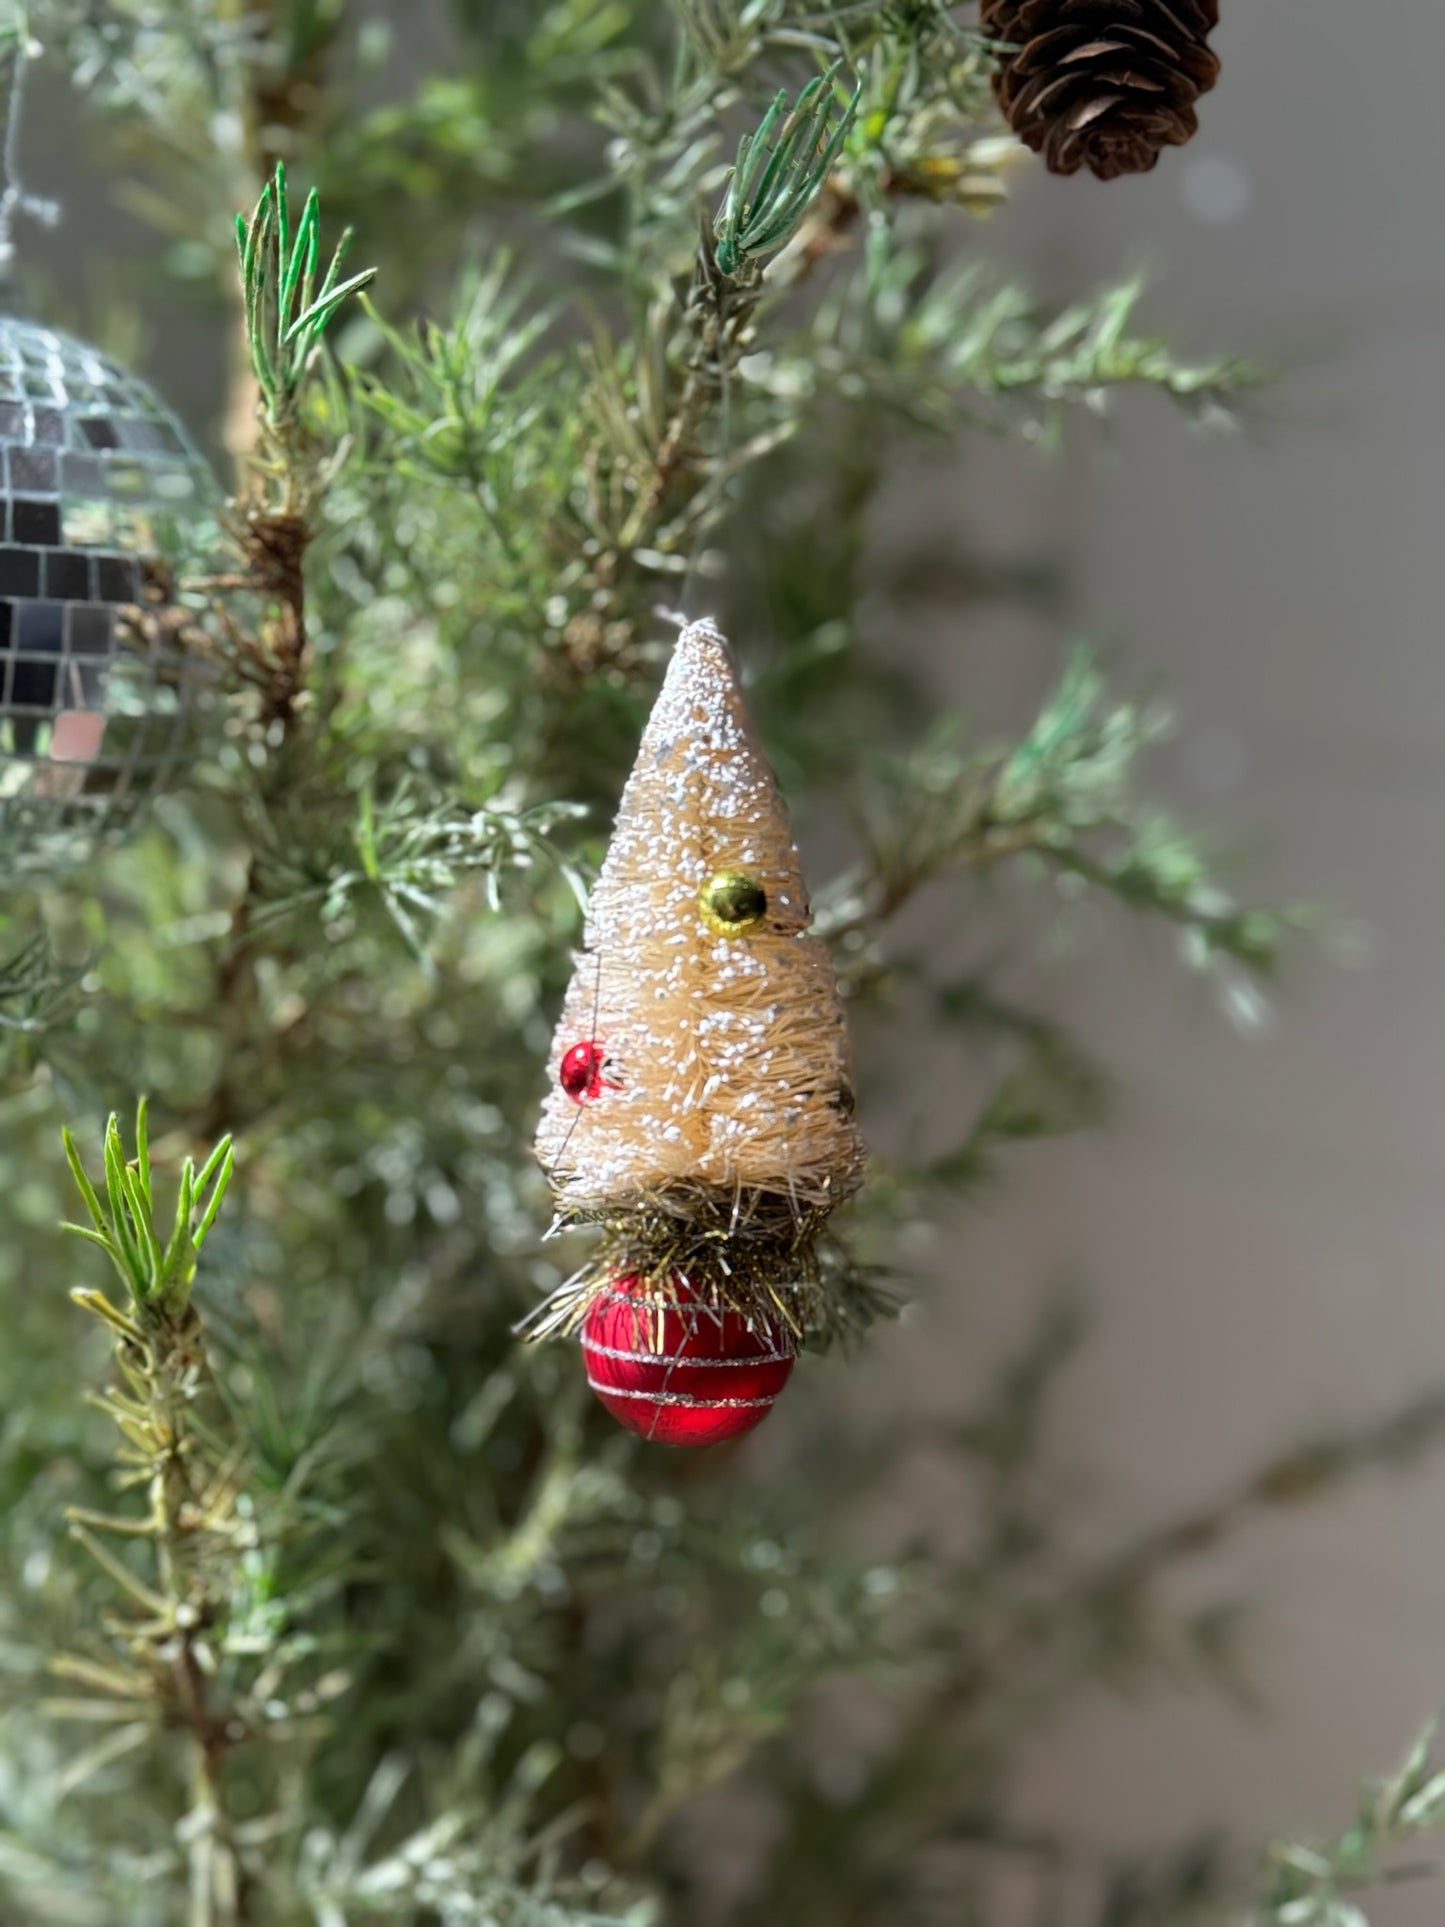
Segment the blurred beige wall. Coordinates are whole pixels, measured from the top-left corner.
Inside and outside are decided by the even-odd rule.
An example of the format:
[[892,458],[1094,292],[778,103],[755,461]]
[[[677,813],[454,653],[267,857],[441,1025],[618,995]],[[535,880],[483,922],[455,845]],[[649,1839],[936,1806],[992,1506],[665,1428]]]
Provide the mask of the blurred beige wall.
[[[1121,1075],[1124,1096],[1112,1133],[1031,1156],[1026,1180],[963,1244],[969,1271],[994,1266],[1000,1294],[1024,1293],[1050,1272],[1083,1277],[1099,1309],[1098,1331],[1070,1392],[1066,1428],[1093,1516],[1143,1523],[1210,1494],[1278,1443],[1445,1382],[1445,215],[1436,76],[1445,70],[1445,9],[1416,0],[1249,6],[1225,4],[1220,88],[1202,104],[1199,139],[1140,182],[1031,181],[1020,195],[1020,244],[1043,283],[1073,294],[1118,262],[1154,265],[1150,319],[1191,348],[1261,350],[1287,366],[1249,439],[1192,440],[1153,397],[1123,410],[1112,452],[1081,436],[1051,485],[1007,473],[997,539],[1019,542],[1032,512],[1047,510],[1071,571],[1070,612],[1081,627],[1127,639],[1124,664],[1160,679],[1188,725],[1163,774],[1175,800],[1253,854],[1243,873],[1258,888],[1327,905],[1343,940],[1299,969],[1262,1037],[1235,1037],[1168,962],[1169,948],[1110,918],[1056,973],[1059,1000]],[[1445,1702],[1445,1460],[1406,1480],[1370,1479],[1345,1500],[1254,1530],[1187,1582],[1191,1594],[1233,1584],[1252,1602],[1261,1711],[1252,1717],[1177,1698],[1142,1712],[1099,1703],[1076,1721],[1034,1787],[1041,1811],[1066,1811],[1105,1845],[1220,1821],[1317,1829],[1346,1821],[1357,1774],[1392,1764],[1425,1716]],[[1372,1920],[1439,1922],[1439,1887],[1386,1898]],[[1038,626],[984,637],[985,649],[1018,649],[1023,683],[1046,659]]]

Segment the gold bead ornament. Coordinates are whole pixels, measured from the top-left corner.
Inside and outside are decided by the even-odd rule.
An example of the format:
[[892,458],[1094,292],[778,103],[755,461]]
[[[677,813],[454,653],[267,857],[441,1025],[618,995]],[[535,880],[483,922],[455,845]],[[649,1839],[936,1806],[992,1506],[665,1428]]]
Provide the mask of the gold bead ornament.
[[746,935],[763,921],[767,908],[767,895],[761,884],[745,871],[724,870],[711,877],[698,896],[699,911],[706,925],[720,936],[733,937]]

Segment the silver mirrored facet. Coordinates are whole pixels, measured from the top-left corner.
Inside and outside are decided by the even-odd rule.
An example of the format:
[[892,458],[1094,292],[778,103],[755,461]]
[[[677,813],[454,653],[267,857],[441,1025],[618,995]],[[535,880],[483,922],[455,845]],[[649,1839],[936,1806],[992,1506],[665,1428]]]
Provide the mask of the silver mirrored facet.
[[197,648],[197,614],[178,599],[177,580],[207,570],[218,546],[216,489],[210,471],[179,425],[146,385],[80,341],[32,323],[0,316],[0,876],[58,865],[118,829],[197,754],[200,729],[214,690],[214,671]]

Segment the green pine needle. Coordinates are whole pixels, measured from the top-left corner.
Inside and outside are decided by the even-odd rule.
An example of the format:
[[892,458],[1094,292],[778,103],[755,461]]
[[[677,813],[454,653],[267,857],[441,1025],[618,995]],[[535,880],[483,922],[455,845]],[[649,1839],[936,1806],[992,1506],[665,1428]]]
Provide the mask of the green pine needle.
[[236,233],[250,358],[270,427],[278,431],[293,418],[315,354],[340,306],[374,279],[375,269],[362,270],[343,281],[339,277],[352,235],[344,229],[319,287],[315,280],[320,257],[320,212],[318,192],[312,188],[293,232],[284,165],[279,162],[250,216],[236,215]]
[[841,59],[806,84],[790,108],[787,90],[779,90],[756,133],[742,136],[726,197],[715,223],[717,265],[724,275],[737,279],[758,256],[783,248],[795,235],[848,135],[864,88],[861,78],[839,120],[830,129],[829,118],[835,104],[833,81],[844,64]]
[[[67,1159],[94,1228],[67,1222],[63,1227],[105,1251],[128,1290],[132,1306],[173,1317],[187,1305],[199,1254],[220,1210],[235,1162],[230,1136],[222,1138],[198,1172],[190,1156],[182,1167],[179,1197],[169,1233],[163,1240],[154,1212],[146,1101],[142,1098],[137,1109],[134,1158],[127,1159],[115,1113],[108,1119],[103,1140],[105,1199],[91,1181],[69,1129],[61,1132]],[[92,1293],[76,1293],[77,1300],[93,1310]]]

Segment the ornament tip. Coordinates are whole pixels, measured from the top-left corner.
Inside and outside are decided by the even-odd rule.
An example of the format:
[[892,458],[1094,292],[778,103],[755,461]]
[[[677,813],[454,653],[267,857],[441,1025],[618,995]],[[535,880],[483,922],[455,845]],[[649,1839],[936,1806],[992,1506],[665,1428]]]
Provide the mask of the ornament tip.
[[698,641],[707,641],[726,647],[726,640],[715,618],[711,616],[704,616],[689,621],[682,626],[676,646],[681,648]]
[[675,644],[668,673],[686,676],[698,672],[723,672],[728,682],[737,685],[741,680],[731,646],[714,618],[707,616],[689,622],[682,630]]

